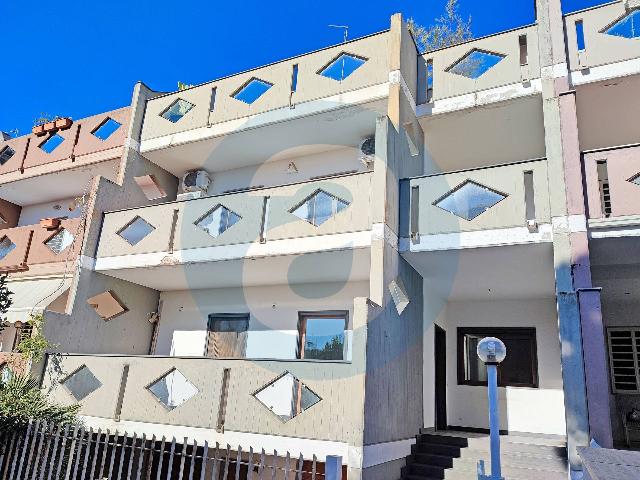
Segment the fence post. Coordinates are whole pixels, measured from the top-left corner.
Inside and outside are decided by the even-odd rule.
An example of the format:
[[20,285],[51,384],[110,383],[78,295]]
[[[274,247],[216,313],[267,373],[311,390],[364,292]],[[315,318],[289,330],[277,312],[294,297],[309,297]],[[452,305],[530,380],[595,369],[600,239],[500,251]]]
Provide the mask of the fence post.
[[325,480],[342,480],[342,456],[326,456],[325,467]]

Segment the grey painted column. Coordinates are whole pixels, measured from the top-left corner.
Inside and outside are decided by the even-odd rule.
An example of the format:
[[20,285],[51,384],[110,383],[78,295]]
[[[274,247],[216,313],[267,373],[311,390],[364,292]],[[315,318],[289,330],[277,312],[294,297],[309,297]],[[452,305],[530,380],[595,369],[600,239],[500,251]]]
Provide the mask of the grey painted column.
[[594,438],[605,447],[612,443],[608,404],[608,387],[601,316],[597,315],[600,300],[591,296],[579,299],[579,290],[592,288],[583,191],[575,93],[571,88],[567,67],[564,28],[560,0],[536,0],[539,31],[540,58],[542,71],[542,91],[546,149],[551,183],[551,208],[553,220],[553,241],[560,342],[570,467],[574,472],[582,469],[576,447],[589,444],[590,438]]

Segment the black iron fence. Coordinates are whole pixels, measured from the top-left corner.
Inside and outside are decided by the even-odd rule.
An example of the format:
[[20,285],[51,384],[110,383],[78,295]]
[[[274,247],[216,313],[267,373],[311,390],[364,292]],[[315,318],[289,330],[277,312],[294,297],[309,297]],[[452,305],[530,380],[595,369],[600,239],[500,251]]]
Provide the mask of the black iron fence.
[[[214,480],[322,480],[330,478],[325,472],[325,462],[317,459],[315,455],[310,459],[304,459],[302,454],[293,458],[290,453],[255,451],[251,448],[246,452],[239,446],[233,449],[229,446],[211,445],[205,441],[200,445],[197,441],[186,438],[181,440],[133,435],[74,426],[59,427],[40,422],[33,422],[25,430],[8,434],[0,432],[0,479],[7,480]],[[346,478],[345,468],[341,477]]]

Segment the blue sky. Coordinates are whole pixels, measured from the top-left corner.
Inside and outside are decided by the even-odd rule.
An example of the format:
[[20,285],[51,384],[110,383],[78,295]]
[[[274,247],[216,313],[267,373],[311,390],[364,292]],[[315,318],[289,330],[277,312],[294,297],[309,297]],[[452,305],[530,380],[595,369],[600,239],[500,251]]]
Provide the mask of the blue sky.
[[[3,72],[0,78],[0,130],[10,131],[17,128],[21,135],[29,132],[34,119],[41,113],[77,118],[128,105],[134,83],[140,79],[154,89],[164,91],[175,90],[177,82],[198,83],[340,42],[343,32],[326,26],[333,23],[350,25],[350,39],[388,28],[390,15],[397,11],[427,26],[441,11],[446,0],[398,1],[368,0],[280,1],[276,2],[189,0],[176,1],[156,0],[111,0],[107,2],[89,2],[85,0],[34,3],[21,0],[0,0],[0,17],[3,21],[2,42]],[[460,0],[461,13],[472,16],[474,36],[480,36],[533,22],[533,0]],[[571,11],[606,2],[602,0],[564,0],[563,10]],[[498,17],[495,12],[507,12]]]

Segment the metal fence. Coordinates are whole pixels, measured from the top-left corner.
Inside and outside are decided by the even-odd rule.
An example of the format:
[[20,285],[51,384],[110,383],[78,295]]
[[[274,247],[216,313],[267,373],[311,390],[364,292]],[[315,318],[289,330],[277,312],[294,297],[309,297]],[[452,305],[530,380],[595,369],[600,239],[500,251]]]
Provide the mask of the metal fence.
[[[250,449],[245,452],[240,446],[232,450],[230,446],[210,445],[206,441],[200,446],[197,441],[171,439],[132,435],[121,433],[68,426],[58,427],[41,422],[30,423],[24,431],[7,435],[0,432],[0,479],[5,480],[177,480],[316,480],[333,479],[337,475],[329,475],[325,468],[326,462],[318,461],[315,455],[309,460],[305,460],[301,454],[293,458],[288,451],[283,455]],[[337,457],[328,457],[327,461],[335,467]],[[344,469],[339,467],[338,476],[345,478]]]

